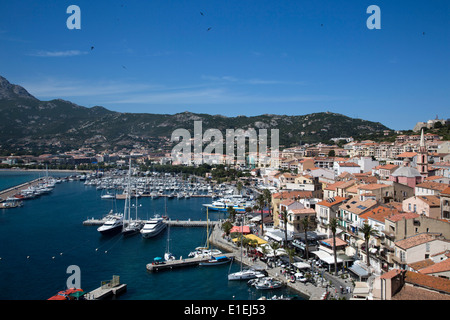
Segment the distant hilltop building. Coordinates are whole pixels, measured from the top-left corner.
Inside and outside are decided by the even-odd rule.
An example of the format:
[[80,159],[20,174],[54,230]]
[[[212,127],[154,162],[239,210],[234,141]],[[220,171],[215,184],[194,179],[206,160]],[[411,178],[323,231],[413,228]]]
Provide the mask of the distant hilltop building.
[[437,118],[433,120],[429,120],[426,122],[417,122],[417,123],[413,129],[414,132],[419,132],[422,128],[426,128],[430,129],[434,127],[436,123],[440,122],[443,125],[445,125],[447,121],[443,119],[438,119],[438,116],[435,117]]

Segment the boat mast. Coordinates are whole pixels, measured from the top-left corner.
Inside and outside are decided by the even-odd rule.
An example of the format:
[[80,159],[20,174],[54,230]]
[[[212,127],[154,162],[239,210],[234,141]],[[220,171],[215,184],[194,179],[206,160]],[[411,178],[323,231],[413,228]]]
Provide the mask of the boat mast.
[[130,216],[130,204],[131,206],[130,199],[130,182],[131,162],[131,156],[129,159],[129,166],[127,182],[127,193],[125,201],[124,214],[125,219],[124,221],[123,228],[127,228],[125,227],[129,224]]
[[209,226],[208,213],[208,206],[207,208],[207,249],[209,249],[209,231],[208,224]]

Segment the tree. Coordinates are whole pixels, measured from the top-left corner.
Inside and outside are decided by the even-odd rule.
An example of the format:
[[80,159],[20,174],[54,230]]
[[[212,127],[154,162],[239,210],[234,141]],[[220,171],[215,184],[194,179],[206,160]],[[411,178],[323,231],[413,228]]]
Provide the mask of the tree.
[[288,255],[289,259],[289,265],[290,267],[292,263],[293,263],[295,254],[295,249],[293,248],[287,248],[286,251]]
[[269,243],[270,246],[273,251],[274,256],[274,260],[276,260],[277,256],[276,252],[279,248],[280,246],[278,242],[277,242],[274,241]]
[[270,191],[271,190],[265,189],[264,188],[263,193],[264,197],[267,203],[268,208],[269,212],[269,216],[271,216],[271,207],[272,199],[272,195]]
[[285,241],[283,242],[283,246],[286,250],[287,244],[287,221],[288,213],[285,206],[283,209],[280,213],[282,220],[283,218],[284,227]]
[[371,236],[375,236],[378,235],[378,231],[366,222],[360,230],[364,235],[365,244],[366,258],[366,263],[368,267],[370,267],[369,254],[369,240]]
[[227,220],[228,221],[226,221],[222,224],[222,228],[226,234],[227,235],[231,234],[230,233],[230,229],[231,230],[233,226],[231,222]]
[[229,215],[229,217],[234,224],[236,214],[237,214],[236,210],[233,207],[229,206],[227,207],[227,211]]
[[243,186],[243,185],[241,181],[238,181],[236,185],[237,191],[238,189],[238,193],[240,196]]
[[338,222],[336,218],[332,218],[328,226],[330,229],[332,233],[333,241],[333,252],[334,258],[335,272],[335,276],[339,275],[338,274],[337,262],[336,245],[336,231],[338,223]]
[[305,237],[305,241],[306,255],[306,259],[310,258],[309,257],[309,252],[308,241],[307,232],[309,228],[309,219],[306,215],[301,221],[301,225],[303,226]]
[[261,213],[261,237],[264,233],[263,226],[264,226],[263,219],[264,219],[264,215],[263,211],[264,211],[265,198],[263,194],[259,194],[256,200],[257,203],[260,211]]

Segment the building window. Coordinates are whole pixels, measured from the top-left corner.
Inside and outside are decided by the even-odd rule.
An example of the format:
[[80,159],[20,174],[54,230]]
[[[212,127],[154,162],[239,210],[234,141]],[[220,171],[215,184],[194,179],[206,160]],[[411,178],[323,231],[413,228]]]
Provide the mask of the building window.
[[411,203],[409,203],[408,206],[408,211],[411,211]]
[[404,251],[400,251],[400,259],[402,262],[406,261],[406,255]]

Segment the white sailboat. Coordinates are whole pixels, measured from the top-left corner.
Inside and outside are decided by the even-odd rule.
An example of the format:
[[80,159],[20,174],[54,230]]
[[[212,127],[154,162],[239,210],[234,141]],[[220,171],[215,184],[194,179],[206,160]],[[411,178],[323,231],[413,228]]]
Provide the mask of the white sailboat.
[[[129,160],[128,182],[127,187],[127,192],[125,201],[124,216],[124,220],[123,224],[122,233],[124,236],[128,236],[133,235],[140,232],[141,227],[142,227],[141,223],[137,220],[137,203],[136,204],[136,220],[133,221],[131,218],[131,195],[130,190],[131,178],[130,180],[131,172],[131,157]],[[136,202],[137,202],[137,198],[136,197]]]
[[[170,224],[168,224],[167,240],[166,249],[164,256],[165,261],[169,261],[174,260],[176,259],[174,255],[171,253],[170,248],[170,240],[171,242],[170,235]],[[165,203],[165,213],[166,219],[168,219],[167,212],[167,203]],[[165,200],[166,202],[166,199]]]
[[171,261],[176,259],[176,257],[171,253],[170,248],[170,224],[168,227],[167,243],[166,246],[166,250],[164,256],[165,261]]
[[232,260],[231,258],[224,255],[220,256],[218,255],[222,254],[220,250],[216,250],[220,252],[221,253],[214,253],[213,249],[209,249],[209,230],[208,228],[209,224],[208,213],[208,209],[207,212],[207,243],[206,252],[210,252],[209,253],[210,258],[206,261],[203,261],[198,264],[201,266],[208,266],[219,265],[228,263]]
[[208,212],[208,208],[207,210],[207,227],[206,238],[207,236],[206,246],[202,247],[197,247],[194,249],[196,250],[189,253],[188,257],[192,258],[193,257],[206,257],[214,255],[218,255],[222,254],[222,251],[215,249],[209,248],[209,232],[208,225],[209,227]]

